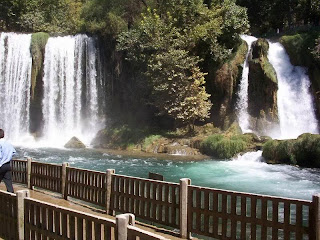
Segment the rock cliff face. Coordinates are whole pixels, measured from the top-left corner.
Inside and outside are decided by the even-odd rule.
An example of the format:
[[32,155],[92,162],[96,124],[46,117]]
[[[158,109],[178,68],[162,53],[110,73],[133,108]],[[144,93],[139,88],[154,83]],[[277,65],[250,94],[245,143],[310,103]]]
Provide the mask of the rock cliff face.
[[208,80],[210,83],[212,91],[211,95],[212,95],[211,99],[213,103],[212,116],[215,125],[219,126],[225,129],[227,129],[235,119],[235,112],[234,110],[237,99],[237,95],[236,94],[241,77],[242,73],[242,66],[245,60],[246,54],[248,50],[247,44],[244,42],[242,42],[237,51],[230,60],[225,63],[215,72],[215,76],[213,80]]
[[41,130],[43,121],[42,108],[41,103],[42,105],[43,91],[43,63],[45,51],[45,47],[49,37],[49,34],[40,32],[32,34],[31,49],[32,59],[33,65],[32,63],[31,84],[31,92],[30,113],[31,123],[30,127],[30,131],[36,135],[38,135]]
[[252,46],[252,52],[249,58],[249,75],[248,98],[248,112],[251,117],[251,122],[252,128],[258,130],[256,131],[262,134],[267,134],[269,125],[271,127],[272,123],[278,122],[277,94],[278,86],[277,81],[277,77],[274,69],[268,60],[267,56],[268,52],[269,46],[268,42],[264,39],[258,39]]

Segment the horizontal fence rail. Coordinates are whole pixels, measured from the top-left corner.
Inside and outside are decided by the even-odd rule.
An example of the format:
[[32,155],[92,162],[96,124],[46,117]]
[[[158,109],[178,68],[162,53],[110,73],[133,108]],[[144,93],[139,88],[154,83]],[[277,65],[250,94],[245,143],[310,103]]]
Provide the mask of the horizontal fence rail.
[[167,238],[163,237],[160,236],[149,232],[138,228],[133,226],[128,226],[128,240],[136,240],[138,238],[140,240],[167,240]]
[[114,239],[115,220],[112,220],[97,216],[88,214],[65,208],[28,198],[25,198],[25,240],[42,239],[75,239],[79,240],[94,239],[98,239],[105,240]]
[[18,239],[17,228],[18,230],[17,217],[17,202],[16,195],[14,194],[5,192],[0,190],[0,237],[4,239],[14,239],[12,240]]
[[68,196],[78,199],[101,206],[106,206],[106,173],[86,170],[82,169],[68,167],[66,177],[67,178],[66,183],[67,189],[66,191]]
[[131,213],[138,217],[155,223],[159,223],[168,226],[175,227],[179,227],[179,184],[165,182],[153,180],[131,177],[114,174],[112,177],[111,196],[111,209],[117,212],[126,213]]
[[31,169],[31,184],[32,186],[41,188],[55,192],[61,193],[62,177],[61,178],[62,172],[62,166],[60,165],[44,163],[36,162],[32,162]]
[[189,231],[202,235],[212,237],[219,239],[262,239],[260,240],[270,239],[274,240],[281,239],[287,240],[292,239],[300,240],[305,239],[313,239],[311,230],[312,212],[312,202],[308,201],[283,198],[259,195],[219,190],[194,186],[189,186],[188,225]]
[[12,174],[12,178],[14,182],[19,183],[27,184],[27,161],[25,160],[14,160],[12,161],[11,162]]

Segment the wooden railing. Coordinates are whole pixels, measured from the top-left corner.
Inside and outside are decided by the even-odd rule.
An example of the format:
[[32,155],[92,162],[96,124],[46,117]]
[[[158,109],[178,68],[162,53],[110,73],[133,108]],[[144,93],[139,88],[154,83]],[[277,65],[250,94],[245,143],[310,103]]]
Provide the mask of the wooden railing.
[[179,227],[179,184],[165,182],[126,176],[114,174],[112,179],[111,198],[111,210],[123,213],[132,213],[137,217],[157,223],[177,228]]
[[115,220],[113,220],[77,211],[51,204],[33,199],[27,198],[25,200],[25,240],[42,239],[76,239],[80,240],[93,239],[114,239],[114,232],[116,224]]
[[116,217],[116,220],[106,218],[99,216],[78,211],[52,204],[30,198],[29,190],[22,190],[14,194],[0,191],[0,238],[14,240],[19,239],[23,240],[58,239],[62,240],[67,239],[87,240],[91,239],[100,240],[133,240],[139,237],[139,240],[166,240],[166,238],[156,234],[146,231],[134,226],[135,222],[134,216],[129,214],[123,214]]
[[61,193],[62,189],[62,165],[44,163],[36,162],[32,162],[31,169],[31,185],[35,187],[37,187],[55,192]]
[[250,235],[252,239],[259,239],[263,240],[267,239],[313,239],[313,230],[310,225],[312,221],[312,201],[306,201],[259,195],[242,193],[238,192],[225,191],[217,189],[203,188],[195,186],[190,186],[189,189],[188,223],[189,231],[202,235],[222,239],[247,239]]
[[76,168],[68,167],[66,177],[67,178],[66,183],[66,192],[67,196],[68,196],[101,206],[106,207],[106,173],[86,170]]
[[[181,179],[180,184],[126,176],[115,174],[113,170],[109,170],[105,173],[73,168],[64,165],[64,169],[59,166],[28,161],[32,171],[27,176],[27,183],[29,178],[33,179],[29,187],[35,186],[62,193],[65,199],[69,196],[75,198],[104,207],[109,215],[115,212],[122,213],[131,213],[140,218],[149,221],[180,229],[180,237],[187,238],[192,233],[219,239],[248,239],[252,240],[259,239],[309,240],[320,239],[320,214],[319,195],[313,196],[313,201],[298,200],[253,194],[228,191],[210,188],[205,188],[191,185],[191,179]],[[15,168],[18,164],[13,163],[13,174],[25,174]],[[48,172],[52,174],[48,177]]]
[[18,239],[17,228],[18,230],[17,217],[17,202],[15,194],[5,192],[0,190],[0,236],[5,239]]
[[14,182],[19,183],[27,184],[27,161],[23,160],[15,160],[11,162],[12,164],[12,169],[14,169],[14,171],[12,173],[12,178]]

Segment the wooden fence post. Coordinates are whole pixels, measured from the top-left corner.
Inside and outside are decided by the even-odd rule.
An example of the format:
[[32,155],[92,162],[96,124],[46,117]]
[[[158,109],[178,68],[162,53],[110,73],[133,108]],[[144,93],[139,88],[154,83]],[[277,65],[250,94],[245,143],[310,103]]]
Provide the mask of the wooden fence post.
[[320,194],[315,194],[317,195],[313,195],[312,202],[313,202],[314,210],[314,222],[315,240],[320,240]]
[[191,179],[187,178],[182,178],[184,179],[180,179],[180,237],[185,239],[189,238],[188,227],[188,185],[191,185]]
[[24,240],[24,233],[25,229],[24,222],[24,198],[29,197],[29,190],[21,190],[16,192],[17,200],[17,216],[18,236],[19,240]]
[[61,185],[62,183],[61,188],[62,197],[67,200],[68,193],[67,192],[67,184],[66,186],[67,178],[67,168],[69,165],[69,163],[64,163],[63,162],[62,167]]
[[112,176],[115,172],[115,170],[113,169],[107,169],[106,174],[106,206],[106,213],[113,216],[114,215],[114,211],[111,210],[111,200]]
[[27,185],[28,189],[32,189],[31,180],[31,170],[32,160],[31,158],[27,158]]
[[127,240],[128,238],[128,225],[130,225],[134,226],[135,224],[135,216],[132,214],[121,214],[116,216],[116,231],[115,236],[116,234],[116,240]]

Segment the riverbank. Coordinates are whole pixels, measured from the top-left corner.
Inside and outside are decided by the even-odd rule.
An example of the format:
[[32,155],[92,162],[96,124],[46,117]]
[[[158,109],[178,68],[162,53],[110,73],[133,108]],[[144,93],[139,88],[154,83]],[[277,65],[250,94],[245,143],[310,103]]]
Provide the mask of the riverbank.
[[175,154],[157,153],[151,153],[145,152],[138,150],[118,150],[112,149],[96,148],[92,148],[92,149],[101,153],[119,156],[131,157],[136,158],[154,158],[160,160],[184,161],[186,162],[191,161],[202,161],[212,159],[212,157],[203,154],[195,155],[179,155]]

